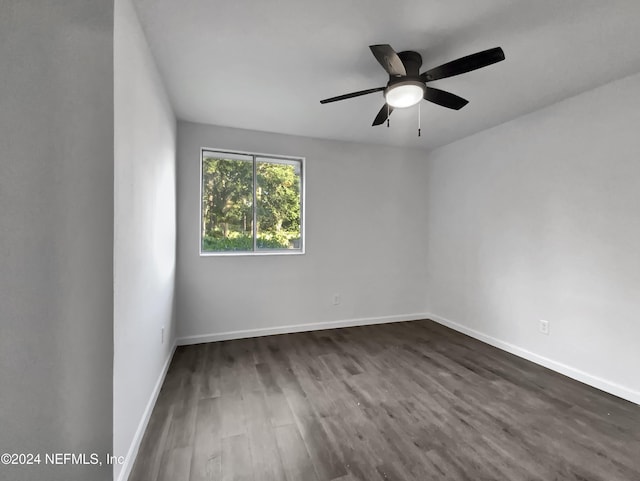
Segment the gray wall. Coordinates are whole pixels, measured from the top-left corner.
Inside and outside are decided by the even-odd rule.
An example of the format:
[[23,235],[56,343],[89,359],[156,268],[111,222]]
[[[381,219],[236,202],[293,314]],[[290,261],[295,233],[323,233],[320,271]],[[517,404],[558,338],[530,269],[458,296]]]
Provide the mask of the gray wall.
[[[114,415],[114,454],[128,457],[126,465],[114,465],[114,479],[127,476],[158,390],[160,378],[172,352],[175,336],[174,315],[175,242],[176,234],[175,156],[176,152],[176,121],[134,9],[130,0],[116,0],[114,34],[115,113],[114,312],[114,375],[113,379]],[[160,333],[164,327],[164,341]]]
[[[177,277],[179,336],[193,336],[331,321],[401,317],[425,312],[424,208],[422,201],[423,180],[419,174],[420,154],[407,149],[379,147],[353,143],[321,140],[180,122],[178,132],[178,257]],[[306,157],[306,254],[294,256],[199,257],[199,159],[201,147],[207,147]],[[332,304],[334,292],[341,294],[342,302],[337,307]]]
[[[113,260],[113,2],[98,0],[74,0],[44,1],[2,0],[0,10],[0,220],[0,453],[98,453],[102,456],[112,450]],[[0,480],[90,481],[111,479],[112,466],[46,466],[44,462],[38,466],[0,466]]]
[[[427,271],[429,308],[436,315],[495,340],[504,341],[521,354],[624,397],[640,402],[640,302],[640,159],[640,111],[637,100],[640,96],[640,74],[617,81],[429,153],[424,176],[427,181],[424,199],[429,236]],[[541,318],[550,321],[550,335],[541,334],[537,325]]]

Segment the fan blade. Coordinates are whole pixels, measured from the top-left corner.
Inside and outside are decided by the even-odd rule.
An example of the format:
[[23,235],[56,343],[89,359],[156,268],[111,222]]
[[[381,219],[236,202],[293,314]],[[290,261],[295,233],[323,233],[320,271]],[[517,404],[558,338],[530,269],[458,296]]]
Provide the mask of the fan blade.
[[400,58],[390,45],[386,44],[380,45],[373,45],[369,47],[375,57],[385,70],[392,76],[405,76],[407,75],[405,67]]
[[424,95],[424,99],[431,102],[444,107],[455,110],[458,110],[465,106],[469,101],[456,95],[442,90],[429,87],[427,87]]
[[501,61],[505,59],[504,51],[499,47],[497,47],[463,57],[436,67],[421,74],[421,80],[426,82],[454,76],[481,68]]
[[348,99],[373,93],[380,91],[384,91],[385,87],[376,88],[360,91],[354,92],[338,96],[322,100],[319,102],[322,104]]
[[372,124],[372,126],[374,126],[382,124],[390,115],[394,108],[385,103],[375,118]]

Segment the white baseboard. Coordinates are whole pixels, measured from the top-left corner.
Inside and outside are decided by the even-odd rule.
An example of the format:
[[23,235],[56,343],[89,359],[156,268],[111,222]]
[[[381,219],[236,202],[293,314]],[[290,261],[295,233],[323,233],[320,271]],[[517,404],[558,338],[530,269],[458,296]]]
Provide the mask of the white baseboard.
[[130,475],[143,437],[147,427],[161,389],[177,346],[177,338],[173,344],[169,354],[165,362],[148,401],[137,429],[132,440],[131,444],[121,468],[117,481],[127,481]]
[[438,323],[505,351],[550,369],[571,378],[606,392],[627,400],[636,404],[640,404],[640,392],[628,388],[582,371],[573,367],[534,353],[525,349],[507,342],[498,339],[434,314],[430,314],[426,317]]
[[281,326],[224,332],[182,337],[177,340],[178,345],[186,345],[227,340],[257,337],[279,334],[302,332],[349,327],[408,321],[420,320],[428,318],[428,314],[422,313],[378,317],[363,318],[312,323]]

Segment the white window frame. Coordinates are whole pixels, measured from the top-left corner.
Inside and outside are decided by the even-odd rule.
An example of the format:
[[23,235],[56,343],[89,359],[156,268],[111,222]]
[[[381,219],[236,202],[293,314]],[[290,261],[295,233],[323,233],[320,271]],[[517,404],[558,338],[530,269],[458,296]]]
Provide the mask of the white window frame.
[[[199,159],[199,217],[198,228],[199,256],[204,257],[233,256],[258,256],[281,255],[305,255],[306,241],[305,237],[306,233],[305,223],[306,217],[305,213],[306,197],[306,158],[298,156],[289,156],[273,154],[251,152],[228,149],[201,147]],[[298,249],[256,249],[256,240],[254,235],[254,250],[250,251],[202,251],[202,217],[203,173],[203,161],[205,152],[216,154],[230,154],[251,156],[253,158],[254,172],[254,185],[255,179],[256,158],[295,161],[300,162],[301,191],[300,192],[300,211],[301,247]],[[255,184],[253,188],[254,202],[253,206],[254,214],[254,226],[256,213],[255,204]]]

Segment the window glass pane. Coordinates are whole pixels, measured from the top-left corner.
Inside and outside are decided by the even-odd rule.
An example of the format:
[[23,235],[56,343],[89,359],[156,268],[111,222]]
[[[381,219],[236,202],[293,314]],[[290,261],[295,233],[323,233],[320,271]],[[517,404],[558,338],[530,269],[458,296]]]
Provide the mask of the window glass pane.
[[251,156],[204,151],[202,162],[202,209],[201,230],[202,252],[241,251],[253,251],[253,160]]
[[257,157],[256,176],[257,239],[256,244],[258,250],[271,249],[301,249],[301,161],[283,160]]

